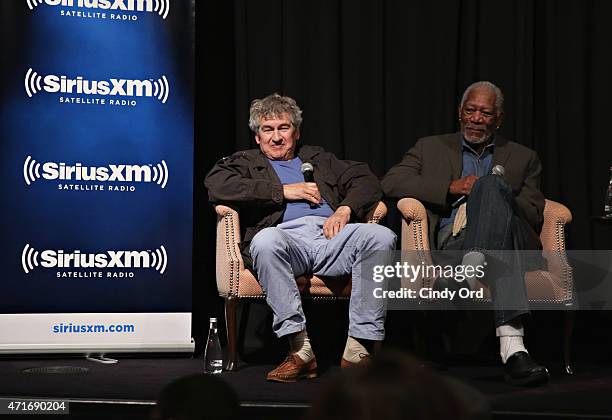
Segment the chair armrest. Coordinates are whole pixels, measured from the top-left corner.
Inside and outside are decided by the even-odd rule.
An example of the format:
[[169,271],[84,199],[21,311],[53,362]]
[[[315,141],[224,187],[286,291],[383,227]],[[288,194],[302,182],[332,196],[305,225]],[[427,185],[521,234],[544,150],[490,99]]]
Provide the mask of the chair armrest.
[[397,207],[402,216],[402,239],[401,237],[402,250],[430,250],[428,231],[428,221],[426,209],[419,200],[412,198],[403,198],[397,202]]
[[558,251],[565,250],[565,225],[572,221],[572,215],[568,208],[561,204],[549,199],[545,200],[544,217],[544,221],[540,237],[544,250],[549,251]]
[[238,215],[237,211],[227,206],[221,205],[215,205],[214,208],[218,216],[223,217],[227,214],[230,213],[234,213],[234,217],[238,217]]
[[544,221],[540,237],[544,253],[543,253],[548,265],[548,271],[555,274],[562,282],[562,288],[567,299],[571,299],[573,294],[573,274],[572,269],[567,260],[565,251],[566,247],[565,236],[565,225],[571,222],[572,218],[570,210],[562,204],[549,200],[545,200],[544,217]]
[[379,201],[376,207],[368,213],[366,219],[368,224],[369,223],[374,223],[379,224],[382,219],[387,215],[387,210],[388,212],[387,206],[381,201]]
[[244,268],[244,264],[238,244],[241,240],[240,231],[240,225],[238,212],[228,206],[218,205],[214,207],[217,214],[217,232],[216,255],[216,281],[219,294],[224,297],[237,294],[239,277],[240,271]]

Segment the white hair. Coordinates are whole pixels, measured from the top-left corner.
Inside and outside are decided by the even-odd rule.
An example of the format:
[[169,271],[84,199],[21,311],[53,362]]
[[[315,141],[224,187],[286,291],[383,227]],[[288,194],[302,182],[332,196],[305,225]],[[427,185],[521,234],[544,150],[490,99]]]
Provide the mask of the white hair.
[[256,99],[252,101],[250,109],[249,124],[250,129],[255,133],[259,130],[259,126],[261,118],[270,118],[279,117],[284,113],[288,114],[290,120],[293,126],[297,129],[299,129],[302,122],[302,112],[294,99],[287,96],[282,96],[276,93],[274,93],[262,99]]
[[502,91],[494,84],[488,81],[480,81],[473,83],[467,87],[463,94],[460,106],[462,108],[470,92],[475,88],[482,88],[487,89],[493,92],[496,98],[495,102],[496,110],[501,113],[503,113],[504,97]]

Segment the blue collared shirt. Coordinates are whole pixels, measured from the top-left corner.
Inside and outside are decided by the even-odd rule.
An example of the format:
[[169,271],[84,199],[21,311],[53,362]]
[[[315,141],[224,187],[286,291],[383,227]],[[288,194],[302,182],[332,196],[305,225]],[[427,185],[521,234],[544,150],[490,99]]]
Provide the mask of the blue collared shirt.
[[[482,177],[491,173],[495,139],[485,147],[480,155],[467,143],[462,136],[462,146],[463,150],[462,159],[462,167],[461,178],[471,175]],[[457,208],[454,208],[449,218],[442,218],[440,221],[440,228],[454,221],[457,212]]]

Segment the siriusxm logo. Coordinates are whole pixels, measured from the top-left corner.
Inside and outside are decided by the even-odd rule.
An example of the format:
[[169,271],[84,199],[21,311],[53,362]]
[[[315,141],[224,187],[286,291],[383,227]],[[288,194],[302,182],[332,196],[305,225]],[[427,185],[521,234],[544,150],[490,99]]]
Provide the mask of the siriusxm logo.
[[72,7],[76,7],[80,8],[127,12],[146,12],[157,13],[165,20],[170,10],[170,0],[25,0],[30,10],[40,5],[45,4],[49,6]]
[[147,269],[154,269],[163,275],[167,266],[168,258],[164,245],[155,250],[131,251],[124,250],[112,251],[108,251],[100,253],[82,253],[79,249],[69,253],[62,250],[49,250],[37,251],[27,243],[22,252],[22,256],[21,261],[24,272],[28,274],[37,268],[59,268],[63,269],[82,268],[100,268],[109,269],[113,268],[124,269],[138,268]]
[[34,95],[42,91],[52,93],[90,95],[117,97],[154,97],[163,103],[166,103],[171,88],[165,75],[158,79],[136,80],[128,79],[88,80],[80,76],[73,78],[63,75],[51,75],[41,76],[30,67],[26,74],[24,82],[25,91],[30,99]]
[[63,162],[51,162],[39,163],[35,159],[28,155],[24,162],[23,169],[23,176],[27,186],[39,179],[49,180],[72,181],[114,182],[156,183],[163,189],[167,184],[169,176],[169,171],[166,163],[163,159],[161,163],[144,165],[111,164],[104,166],[83,166],[80,162],[70,166]]

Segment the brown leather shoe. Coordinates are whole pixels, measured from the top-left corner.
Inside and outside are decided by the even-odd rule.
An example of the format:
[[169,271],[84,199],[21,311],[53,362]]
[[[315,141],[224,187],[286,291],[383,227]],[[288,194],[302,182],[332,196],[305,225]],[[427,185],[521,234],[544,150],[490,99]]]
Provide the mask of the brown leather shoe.
[[359,356],[360,357],[360,361],[356,363],[352,362],[349,361],[343,358],[342,357],[341,362],[340,364],[341,368],[346,368],[359,365],[366,365],[370,363],[371,363],[371,356],[370,354],[360,353]]
[[284,361],[277,367],[267,374],[267,381],[284,382],[295,382],[300,379],[311,378],[317,377],[317,365],[315,357],[308,363],[304,362],[297,354],[290,353]]

